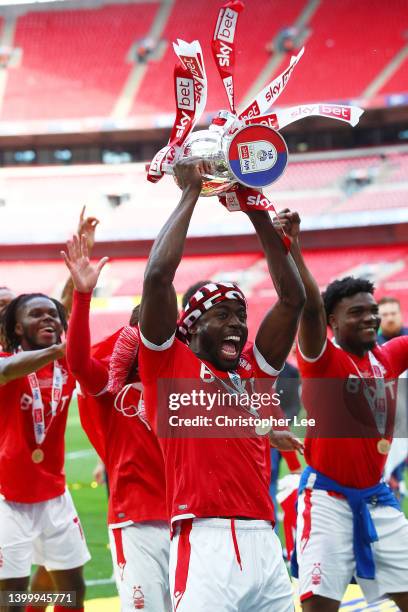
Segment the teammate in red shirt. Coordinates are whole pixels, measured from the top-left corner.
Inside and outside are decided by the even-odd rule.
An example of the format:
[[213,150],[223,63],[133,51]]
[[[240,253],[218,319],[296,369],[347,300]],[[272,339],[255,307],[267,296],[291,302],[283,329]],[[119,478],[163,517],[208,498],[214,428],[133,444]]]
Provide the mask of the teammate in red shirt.
[[[332,282],[322,296],[301,255],[299,240],[299,216],[286,210],[279,215],[285,230],[292,238],[292,252],[305,286],[307,298],[300,325],[298,359],[303,382],[302,391],[304,405],[309,416],[316,417],[316,431],[311,427],[305,445],[305,454],[309,467],[302,478],[298,510],[297,550],[299,566],[300,595],[305,612],[331,612],[338,609],[346,587],[354,575],[369,602],[387,595],[394,600],[402,611],[408,612],[408,523],[387,486],[380,482],[393,432],[397,376],[408,367],[408,337],[397,338],[380,347],[375,342],[380,320],[372,283],[364,279],[349,277]],[[327,338],[327,324],[335,335],[332,341]]]
[[0,367],[0,546],[1,553],[0,574],[0,590],[23,591],[27,589],[32,562],[43,565],[50,569],[57,591],[76,591],[76,610],[83,610],[85,587],[82,575],[82,565],[91,558],[85,543],[81,526],[69,493],[65,487],[64,460],[64,437],[68,408],[75,383],[67,368],[64,356],[65,348],[61,343],[61,336],[66,326],[64,311],[60,303],[42,294],[25,294],[14,299],[7,308],[4,318],[4,325],[7,353],[1,354]]
[[[137,371],[137,354],[139,342],[137,328],[128,327],[93,348],[91,357],[89,314],[92,292],[96,285],[101,270],[107,258],[103,259],[95,266],[90,263],[85,239],[79,241],[75,235],[73,241],[68,243],[68,255],[64,254],[75,288],[72,310],[67,338],[67,360],[72,371],[81,386],[81,393],[78,398],[82,425],[106,467],[110,489],[108,513],[109,535],[117,585],[120,596],[122,612],[131,612],[134,608],[135,588],[139,597],[143,597],[146,612],[167,612],[171,606],[168,588],[169,532],[165,496],[164,462],[159,443],[145,417],[140,382]],[[138,326],[137,314],[132,316],[131,324]]]
[[[161,231],[151,251],[145,274],[140,319],[141,342],[139,359],[147,416],[158,432],[165,459],[167,495],[174,535],[170,550],[170,586],[174,608],[179,612],[243,609],[247,612],[274,609],[285,612],[293,609],[292,589],[282,558],[281,546],[273,530],[273,508],[269,492],[270,468],[269,437],[264,435],[234,437],[236,430],[226,427],[219,437],[207,437],[199,429],[192,438],[174,434],[160,439],[160,430],[168,425],[168,395],[164,404],[162,382],[181,392],[196,391],[229,390],[229,396],[251,397],[247,390],[261,378],[269,378],[269,390],[292,346],[304,300],[304,290],[292,258],[287,253],[266,212],[252,212],[248,215],[260,239],[279,298],[260,326],[254,346],[247,344],[246,301],[240,289],[232,283],[209,283],[194,294],[183,314],[178,329],[190,344],[175,338],[177,323],[177,304],[173,280],[181,259],[189,223],[201,190],[202,176],[212,170],[210,162],[188,158],[175,166],[177,181],[183,192],[180,202]],[[271,439],[284,450],[302,447],[289,431],[271,435]],[[236,416],[248,417],[250,411],[237,407]],[[216,416],[222,421],[225,417],[221,409]]]

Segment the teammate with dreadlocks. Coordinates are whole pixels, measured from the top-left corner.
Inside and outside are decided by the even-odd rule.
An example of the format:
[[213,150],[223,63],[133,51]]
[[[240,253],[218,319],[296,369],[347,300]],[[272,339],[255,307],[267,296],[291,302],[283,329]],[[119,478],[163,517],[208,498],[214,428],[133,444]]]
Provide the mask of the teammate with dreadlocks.
[[[381,480],[393,432],[397,376],[408,367],[408,336],[396,338],[380,347],[375,342],[380,320],[372,282],[364,279],[349,277],[333,281],[322,295],[301,254],[299,240],[299,215],[286,210],[279,214],[280,222],[293,241],[291,250],[305,286],[307,299],[299,327],[299,345],[297,353],[302,380],[303,403],[309,415],[316,418],[315,434],[311,430],[305,444],[305,457],[309,465],[302,476],[298,508],[297,548],[301,602],[304,612],[337,612],[348,583],[355,577],[369,602],[388,595],[403,612],[408,612],[408,523],[391,491]],[[335,335],[333,341],[327,339],[327,324]]]
[[[160,394],[159,380],[167,380],[185,395],[192,393],[191,380],[201,393],[208,389],[229,389],[229,397],[250,398],[252,386],[258,388],[260,378],[266,378],[270,389],[292,346],[304,300],[304,289],[292,258],[286,254],[282,241],[274,230],[268,214],[260,211],[247,213],[260,240],[279,298],[261,324],[254,346],[247,344],[246,300],[241,290],[233,283],[209,283],[200,288],[189,300],[179,322],[178,331],[189,345],[174,337],[177,326],[177,304],[173,281],[181,260],[187,232],[202,186],[202,175],[212,172],[212,165],[206,161],[190,158],[175,165],[177,181],[183,192],[179,204],[162,229],[152,248],[146,270],[141,305],[139,362],[147,415],[154,429],[168,419],[168,396]],[[269,438],[252,431],[237,437],[236,430],[226,428],[218,437],[203,436],[198,429],[193,437],[182,433],[160,437],[165,462],[167,497],[174,536],[170,546],[170,582],[174,608],[180,612],[241,609],[247,612],[265,610],[293,611],[292,589],[283,561],[280,543],[272,528],[274,513],[269,491],[270,467]],[[302,447],[290,432],[280,432],[282,436],[271,435],[272,440],[284,450]],[[237,412],[241,416],[249,414],[238,405]]]
[[[82,529],[69,492],[65,489],[64,458],[64,437],[68,408],[75,382],[66,365],[65,350],[61,337],[67,326],[64,308],[58,301],[40,293],[20,295],[9,303],[4,315],[5,353],[0,353],[0,542],[2,557],[0,568],[0,591],[27,591],[32,562],[43,565],[50,571],[57,591],[76,591],[76,611],[83,611],[85,588],[81,567],[90,557],[83,535]],[[23,607],[13,606],[13,610],[23,611]],[[57,605],[54,610],[58,611],[66,609]]]

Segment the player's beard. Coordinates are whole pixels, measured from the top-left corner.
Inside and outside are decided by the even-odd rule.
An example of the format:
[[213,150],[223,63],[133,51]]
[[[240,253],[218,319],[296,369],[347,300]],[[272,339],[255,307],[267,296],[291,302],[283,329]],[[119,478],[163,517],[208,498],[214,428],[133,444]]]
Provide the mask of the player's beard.
[[376,340],[371,340],[373,341],[368,341],[361,344],[363,345],[361,345],[365,352],[366,351],[371,351],[376,345]]

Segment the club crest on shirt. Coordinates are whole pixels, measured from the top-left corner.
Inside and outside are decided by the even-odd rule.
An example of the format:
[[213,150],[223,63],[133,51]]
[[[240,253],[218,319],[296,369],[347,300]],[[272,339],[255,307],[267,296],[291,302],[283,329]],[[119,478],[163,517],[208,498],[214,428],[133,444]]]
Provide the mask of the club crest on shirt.
[[[53,382],[53,378],[52,376],[48,378],[38,378],[39,387],[42,388],[52,388]],[[68,379],[68,372],[64,367],[60,365],[61,372],[62,376],[62,380],[63,384],[66,384]]]
[[245,357],[241,355],[239,361],[239,366],[248,371],[250,371],[252,366],[251,365]]

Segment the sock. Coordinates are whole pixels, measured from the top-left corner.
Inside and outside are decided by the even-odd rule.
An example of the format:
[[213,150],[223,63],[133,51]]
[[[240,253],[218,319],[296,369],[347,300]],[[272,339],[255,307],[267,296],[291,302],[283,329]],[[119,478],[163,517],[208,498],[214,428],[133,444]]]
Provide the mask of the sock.
[[46,612],[46,605],[45,607],[41,606],[35,606],[27,605],[25,609],[26,612]]
[[64,607],[59,605],[55,605],[57,606],[54,606],[54,612],[84,612],[84,607],[73,608],[71,607]]

